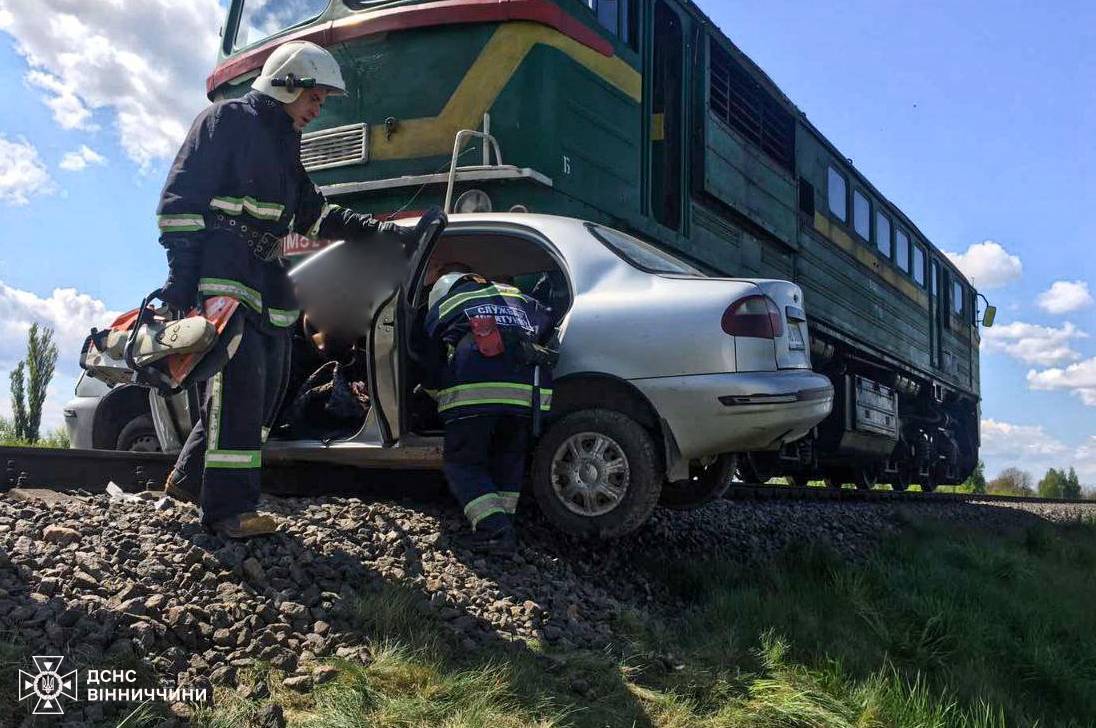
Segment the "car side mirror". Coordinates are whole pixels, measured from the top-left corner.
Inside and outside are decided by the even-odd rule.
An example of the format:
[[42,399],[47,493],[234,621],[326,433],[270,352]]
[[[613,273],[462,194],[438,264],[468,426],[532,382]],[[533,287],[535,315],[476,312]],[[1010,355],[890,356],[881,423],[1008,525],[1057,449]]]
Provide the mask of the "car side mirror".
[[982,320],[982,326],[988,328],[993,326],[997,310],[995,306],[991,305],[988,305],[984,312]]

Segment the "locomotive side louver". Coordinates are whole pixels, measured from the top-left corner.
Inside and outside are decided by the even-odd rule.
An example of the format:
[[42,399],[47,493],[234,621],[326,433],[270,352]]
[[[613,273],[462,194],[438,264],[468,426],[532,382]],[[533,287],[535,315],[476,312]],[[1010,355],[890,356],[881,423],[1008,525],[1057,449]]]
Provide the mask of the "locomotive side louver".
[[305,133],[301,137],[301,160],[306,171],[312,171],[368,162],[369,153],[368,124],[360,123]]

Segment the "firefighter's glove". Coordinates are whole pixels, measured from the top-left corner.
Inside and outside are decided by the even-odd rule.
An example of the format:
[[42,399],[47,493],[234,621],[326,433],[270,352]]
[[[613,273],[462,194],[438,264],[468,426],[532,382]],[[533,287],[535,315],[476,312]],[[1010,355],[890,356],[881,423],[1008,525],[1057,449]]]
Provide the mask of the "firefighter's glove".
[[545,367],[550,369],[555,367],[558,362],[559,356],[558,350],[523,339],[520,343],[519,357],[522,362],[528,365]]
[[347,211],[342,217],[333,223],[338,227],[338,236],[354,244],[367,243],[375,240],[377,235],[386,240],[395,240],[405,255],[409,256],[408,246],[413,253],[414,243],[409,240],[414,231],[389,221],[380,222],[370,216],[353,213]]
[[178,241],[166,245],[169,273],[166,281],[162,287],[160,299],[176,312],[187,312],[197,304],[201,261],[201,249],[198,243],[187,241]]
[[398,225],[390,221],[379,223],[378,230],[379,233],[388,236],[397,242],[405,258],[410,259],[417,248],[418,240],[417,229]]
[[447,215],[438,207],[434,206],[426,210],[415,227],[410,229],[404,228],[401,232],[405,256],[409,259],[413,256],[420,246],[430,243],[448,224]]

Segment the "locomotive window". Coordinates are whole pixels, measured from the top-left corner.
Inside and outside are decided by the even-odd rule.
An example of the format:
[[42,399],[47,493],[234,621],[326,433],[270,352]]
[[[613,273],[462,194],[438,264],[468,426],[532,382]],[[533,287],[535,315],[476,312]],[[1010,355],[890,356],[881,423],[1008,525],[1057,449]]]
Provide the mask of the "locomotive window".
[[871,208],[869,200],[858,190],[853,190],[853,212],[854,228],[856,232],[862,239],[866,241],[870,240],[870,230]]
[[832,167],[828,167],[828,203],[830,212],[840,220],[844,222],[848,220],[847,207],[847,186],[845,178],[836,170]]
[[890,219],[880,212],[876,212],[875,240],[877,249],[885,256],[889,259],[892,255],[891,246],[891,226]]
[[919,244],[915,243],[913,249],[913,276],[916,282],[923,287],[925,283],[925,255],[924,248]]
[[709,107],[712,114],[742,135],[789,171],[794,170],[795,152],[795,118],[774,98],[725,50],[713,40],[709,42],[710,55],[709,82]]
[[952,311],[957,315],[961,316],[964,309],[964,290],[961,282],[957,280],[953,281],[952,304]]
[[895,249],[895,259],[900,268],[904,271],[908,273],[910,269],[909,262],[909,237],[902,229],[897,229],[895,237],[896,244]]
[[256,43],[281,31],[303,23],[317,17],[327,9],[331,0],[244,0],[233,42],[233,51]]
[[632,5],[635,0],[584,0],[585,4],[595,13],[600,25],[634,48],[634,42],[633,19],[635,15]]

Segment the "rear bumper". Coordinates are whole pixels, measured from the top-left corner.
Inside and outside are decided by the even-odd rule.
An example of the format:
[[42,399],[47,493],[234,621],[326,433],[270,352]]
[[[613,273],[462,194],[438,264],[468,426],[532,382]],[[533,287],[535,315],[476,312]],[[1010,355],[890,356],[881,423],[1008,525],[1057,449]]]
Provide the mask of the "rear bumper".
[[781,444],[801,438],[826,417],[832,409],[834,393],[832,385],[826,377],[809,370],[785,370],[773,372],[730,373],[632,380],[633,384],[643,392],[669,426],[683,458],[692,459],[713,454],[777,449]]

